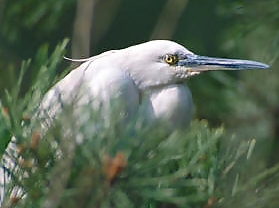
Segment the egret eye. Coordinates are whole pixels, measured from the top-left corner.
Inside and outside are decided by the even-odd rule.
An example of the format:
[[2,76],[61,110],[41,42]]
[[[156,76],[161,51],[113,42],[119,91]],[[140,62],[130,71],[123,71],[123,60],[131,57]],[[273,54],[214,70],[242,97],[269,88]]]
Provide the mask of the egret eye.
[[177,63],[178,61],[178,57],[176,55],[172,55],[168,54],[164,56],[164,61],[170,65],[173,65]]

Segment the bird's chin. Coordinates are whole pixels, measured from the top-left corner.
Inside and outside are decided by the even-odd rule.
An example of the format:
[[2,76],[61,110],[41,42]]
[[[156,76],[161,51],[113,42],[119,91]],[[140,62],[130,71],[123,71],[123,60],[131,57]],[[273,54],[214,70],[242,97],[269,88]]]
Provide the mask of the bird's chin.
[[182,82],[193,76],[197,75],[201,72],[191,71],[192,70],[188,71],[188,69],[186,72],[180,73],[175,74],[176,80],[177,81]]
[[200,71],[193,70],[192,68],[180,67],[176,67],[175,73],[175,77],[179,80],[184,80],[196,75],[200,74]]
[[188,72],[188,76],[191,77],[197,75],[201,74],[200,73],[199,71],[193,71],[189,70]]

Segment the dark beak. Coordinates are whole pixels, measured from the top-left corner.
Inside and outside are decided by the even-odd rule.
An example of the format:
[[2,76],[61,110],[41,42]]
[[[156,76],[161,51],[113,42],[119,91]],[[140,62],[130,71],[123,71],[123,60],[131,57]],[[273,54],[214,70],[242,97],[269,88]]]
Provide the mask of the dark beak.
[[179,61],[177,65],[182,66],[189,68],[191,68],[191,71],[196,72],[208,71],[213,70],[239,70],[258,69],[265,69],[269,68],[269,65],[262,63],[254,61],[249,60],[231,59],[220,58],[201,56],[193,54],[187,54],[184,59]]

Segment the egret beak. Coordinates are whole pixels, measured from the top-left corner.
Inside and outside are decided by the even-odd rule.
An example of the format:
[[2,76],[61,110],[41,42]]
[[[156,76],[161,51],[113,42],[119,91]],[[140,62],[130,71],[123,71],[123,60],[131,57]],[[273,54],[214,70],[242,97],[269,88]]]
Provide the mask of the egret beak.
[[215,70],[239,70],[258,69],[264,69],[269,68],[269,65],[262,63],[254,61],[248,60],[233,59],[217,58],[213,57],[201,56],[193,54],[187,54],[184,59],[180,60],[178,63],[179,66],[183,66],[189,68],[191,68],[191,71],[196,72],[208,71]]

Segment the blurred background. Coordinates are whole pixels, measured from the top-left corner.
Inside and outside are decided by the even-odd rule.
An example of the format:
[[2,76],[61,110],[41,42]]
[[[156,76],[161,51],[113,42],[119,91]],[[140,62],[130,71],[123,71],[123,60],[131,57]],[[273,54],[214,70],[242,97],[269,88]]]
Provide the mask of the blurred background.
[[[233,138],[237,144],[239,141],[255,139],[256,145],[253,157],[255,163],[251,163],[249,171],[257,171],[274,165],[279,159],[279,63],[278,59],[279,49],[279,0],[206,0],[76,0],[46,0],[42,1],[30,0],[19,1],[13,0],[0,0],[0,96],[3,96],[5,89],[11,89],[19,73],[21,61],[34,57],[41,46],[47,44],[51,50],[65,37],[70,38],[67,56],[74,58],[82,58],[92,56],[107,50],[122,48],[153,39],[171,39],[185,46],[196,54],[232,58],[250,59],[263,62],[272,66],[269,70],[230,72],[209,72],[193,78],[187,82],[192,91],[195,104],[195,119],[207,119],[211,127],[224,126],[226,130],[227,138]],[[34,67],[25,74],[22,93],[28,89],[36,75],[36,67]]]

